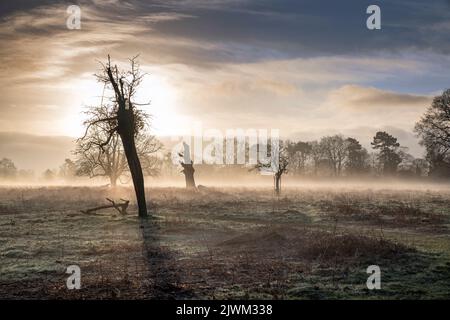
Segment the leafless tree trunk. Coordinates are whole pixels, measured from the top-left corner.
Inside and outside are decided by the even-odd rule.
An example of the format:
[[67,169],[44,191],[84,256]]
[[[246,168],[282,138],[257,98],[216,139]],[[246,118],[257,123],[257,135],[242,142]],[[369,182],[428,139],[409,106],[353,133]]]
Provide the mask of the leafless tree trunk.
[[139,217],[146,217],[147,213],[144,182],[143,174],[141,164],[137,152],[134,137],[133,122],[134,124],[134,116],[131,110],[126,110],[124,105],[122,110],[119,104],[118,119],[118,132],[121,138],[132,178],[137,200],[139,211]]
[[261,170],[264,168],[270,168],[273,173],[274,183],[274,189],[277,195],[279,195],[281,191],[281,181],[282,175],[288,172],[289,157],[286,146],[284,146],[281,140],[280,145],[278,152],[278,163],[275,169],[270,161],[266,163],[262,163],[258,161],[257,165],[253,169]]
[[[100,109],[101,113],[95,112],[96,117],[85,122],[86,126],[86,131],[84,137],[78,140],[83,141],[89,133],[92,128],[96,128],[102,132],[102,138],[98,141],[90,139],[82,149],[86,152],[94,148],[100,148],[101,152],[99,156],[105,153],[105,149],[113,145],[114,151],[117,151],[117,141],[119,136],[122,143],[123,149],[132,178],[138,206],[138,212],[140,217],[147,217],[147,211],[143,172],[137,149],[136,142],[146,125],[146,113],[134,107],[132,100],[135,96],[136,90],[145,75],[141,73],[135,57],[130,59],[131,65],[131,70],[125,71],[120,71],[117,66],[112,67],[109,55],[107,65],[103,65],[103,72],[97,75],[98,80],[104,83],[105,86],[112,87],[115,96],[111,98],[113,106],[103,106],[103,97]],[[106,173],[111,174],[111,170],[117,173],[118,160],[114,158],[119,156],[116,152],[112,152],[112,158],[107,154],[108,169]],[[112,185],[121,175],[115,173],[111,181]],[[143,145],[150,145],[147,140]],[[114,168],[110,168],[112,163],[115,163]]]
[[275,191],[277,195],[280,194],[281,190],[281,177],[283,175],[278,173],[278,172],[274,175],[275,185]]
[[195,170],[193,166],[193,162],[191,159],[190,154],[190,150],[189,145],[184,142],[183,143],[184,150],[183,153],[179,153],[179,156],[183,158],[184,159],[180,163],[183,168],[182,173],[183,173],[185,177],[186,187],[188,189],[196,189],[195,179],[194,178],[194,174]]
[[144,180],[142,170],[135,143],[135,117],[132,104],[124,95],[123,84],[119,78],[119,85],[113,75],[110,65],[108,63],[107,70],[107,74],[115,92],[118,105],[117,118],[117,131],[122,141],[125,155],[126,156],[132,178],[138,205],[139,217],[147,217],[147,210],[145,194]]
[[185,176],[186,188],[189,189],[195,189],[196,187],[194,176],[195,169],[193,167],[193,163],[188,164],[182,163],[181,164],[183,168],[183,170],[182,171]]

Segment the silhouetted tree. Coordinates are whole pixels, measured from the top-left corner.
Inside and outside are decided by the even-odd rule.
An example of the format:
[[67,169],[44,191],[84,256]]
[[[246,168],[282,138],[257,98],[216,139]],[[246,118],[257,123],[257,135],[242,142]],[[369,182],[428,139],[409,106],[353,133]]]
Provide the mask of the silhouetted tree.
[[382,166],[383,174],[394,174],[397,170],[398,165],[400,164],[402,160],[397,151],[400,146],[396,138],[389,134],[385,132],[377,132],[371,144],[373,149],[379,150],[378,158]]
[[368,153],[368,163],[369,169],[371,173],[372,174],[376,176],[382,174],[382,165],[379,160],[378,154],[377,153],[372,151]]
[[193,162],[190,155],[190,150],[189,145],[184,142],[183,141],[183,146],[184,150],[181,154],[180,152],[179,155],[183,160],[180,161],[180,164],[184,170],[180,171],[184,174],[185,178],[186,188],[189,189],[196,189],[196,186],[194,176],[195,170],[193,166]]
[[313,174],[316,175],[318,174],[318,171],[322,160],[324,156],[324,151],[322,146],[319,142],[315,141],[311,141],[313,142],[310,142],[311,148],[311,156],[313,163]]
[[286,150],[290,160],[290,173],[294,168],[298,173],[303,174],[305,173],[306,164],[308,159],[310,156],[312,151],[312,147],[310,143],[301,141],[296,142],[287,142]]
[[398,166],[397,172],[400,177],[415,177],[416,175],[416,168],[415,157],[410,154],[407,152],[407,148],[400,148],[397,153],[400,157],[401,161]]
[[428,108],[420,120],[415,126],[415,131],[421,139],[420,142],[426,149],[426,158],[430,165],[430,176],[450,177],[450,88],[441,95],[434,98],[432,104]]
[[70,159],[66,158],[64,162],[60,167],[59,174],[60,177],[64,179],[72,179],[76,174],[77,170],[75,162],[74,162]]
[[163,175],[166,175],[172,177],[177,173],[176,168],[177,168],[176,165],[174,165],[171,152],[165,152],[162,157],[161,161],[160,162],[160,170]]
[[274,174],[275,184],[275,191],[278,195],[281,191],[281,181],[282,175],[286,173],[288,169],[289,162],[288,157],[286,153],[280,150],[279,158],[279,162],[278,165]]
[[[113,121],[106,121],[100,126],[92,126],[85,136],[77,141],[77,146],[75,152],[77,168],[77,175],[93,177],[109,177],[111,187],[117,186],[117,181],[127,173],[129,173],[129,169],[121,140],[119,135],[116,131],[105,146],[104,143],[117,124]],[[153,136],[140,131],[136,134],[135,141],[136,147],[144,174],[148,176],[156,176],[159,172],[159,160],[155,154],[162,148],[162,144]],[[94,119],[111,118],[113,115],[114,110],[109,110],[108,106],[94,106],[89,108],[86,114],[89,119],[86,123],[88,125]]]
[[[289,153],[288,155],[286,144],[281,141],[280,140],[278,148],[278,161],[272,158],[274,152],[276,155],[276,150],[272,151],[272,146],[271,142],[267,147],[267,151],[272,155],[270,161],[264,163],[258,160],[258,162],[254,169],[264,172],[272,172],[274,177],[274,189],[277,194],[280,194],[281,190],[281,179],[283,174],[287,173],[288,169],[289,161]],[[261,148],[260,144],[258,147]]]
[[4,158],[0,160],[0,177],[8,179],[13,178],[15,177],[17,173],[17,169],[14,163],[11,159],[5,158]]
[[86,134],[93,127],[100,127],[105,126],[110,128],[106,139],[97,145],[101,148],[108,146],[113,138],[118,134],[122,142],[125,155],[131,175],[138,205],[139,217],[147,217],[147,206],[145,196],[144,178],[141,163],[137,151],[135,139],[142,130],[144,130],[146,122],[145,114],[135,107],[134,97],[137,89],[143,78],[144,74],[140,72],[139,66],[136,61],[137,57],[130,59],[131,69],[127,71],[118,70],[117,65],[112,66],[108,55],[108,61],[103,67],[102,72],[97,75],[98,80],[104,83],[105,87],[112,89],[114,95],[111,97],[112,105],[108,105],[108,111],[104,117],[100,118],[89,119],[86,123]]
[[54,171],[50,169],[48,169],[44,171],[42,175],[44,180],[50,181],[54,179],[56,175]]
[[345,166],[347,171],[350,175],[359,174],[363,173],[367,168],[367,161],[369,157],[367,150],[363,148],[359,141],[353,138],[349,137],[345,141],[347,160],[346,158]]
[[427,160],[425,159],[419,158],[415,158],[417,159],[414,159],[413,163],[415,174],[415,175],[419,177],[428,175],[429,169],[429,164]]
[[328,161],[332,169],[334,175],[336,176],[340,175],[343,167],[346,156],[346,150],[347,152],[346,145],[344,139],[341,135],[336,135],[332,136],[328,136],[321,139],[320,143],[322,147],[323,154]]

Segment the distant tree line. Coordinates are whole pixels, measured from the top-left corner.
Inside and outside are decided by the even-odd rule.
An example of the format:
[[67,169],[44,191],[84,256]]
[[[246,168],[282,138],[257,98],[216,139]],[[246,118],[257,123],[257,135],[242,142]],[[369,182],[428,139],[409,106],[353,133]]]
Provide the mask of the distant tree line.
[[[450,178],[450,89],[433,99],[432,104],[416,124],[414,131],[420,139],[420,144],[425,147],[424,158],[416,158],[407,152],[407,148],[401,146],[396,137],[385,131],[376,132],[371,142],[371,149],[367,150],[356,138],[341,135],[325,136],[318,140],[306,141],[286,140],[281,142],[279,152],[280,166],[274,174],[275,189],[279,189],[282,175],[318,177],[344,177],[367,176],[400,177],[415,177]],[[120,178],[128,175],[121,142],[114,134],[106,145],[100,144],[111,129],[106,125],[90,132],[84,138],[79,140],[74,155],[76,159],[66,159],[57,171],[49,169],[42,173],[41,177],[46,180],[61,178],[70,180],[78,176],[96,177],[101,176],[108,178],[112,187]],[[174,166],[171,153],[162,154],[163,146],[155,137],[141,132],[136,136],[136,147],[141,160],[144,174],[148,176],[164,175],[169,176],[179,176],[185,169],[180,165]],[[244,165],[215,165],[197,164],[196,169],[206,175],[216,176],[248,173],[248,168]],[[8,180],[19,177],[28,178],[35,176],[32,171],[18,170],[11,158],[3,158],[0,162],[0,178]],[[88,112],[94,117],[107,116],[101,107],[91,107]],[[261,169],[268,164],[259,163],[255,169]]]
[[387,132],[379,131],[375,135],[371,143],[372,149],[370,153],[356,138],[339,135],[327,136],[323,137],[319,140],[309,141],[286,141],[283,146],[289,163],[289,172],[293,175],[318,176],[337,176],[375,175],[386,176],[401,175],[406,176],[424,176],[427,172],[427,163],[422,159],[417,159],[407,153],[407,148],[401,147],[396,138]]

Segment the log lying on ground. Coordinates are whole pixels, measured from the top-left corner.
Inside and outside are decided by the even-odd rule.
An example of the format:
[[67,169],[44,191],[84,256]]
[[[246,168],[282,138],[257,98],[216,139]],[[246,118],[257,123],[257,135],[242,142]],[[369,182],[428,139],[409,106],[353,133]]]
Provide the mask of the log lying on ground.
[[85,210],[79,210],[83,213],[88,214],[93,213],[99,210],[110,208],[115,208],[119,213],[123,214],[127,214],[126,210],[128,206],[130,201],[129,200],[119,199],[124,202],[120,203],[117,203],[114,201],[108,198],[105,199],[111,203],[110,205],[105,205]]

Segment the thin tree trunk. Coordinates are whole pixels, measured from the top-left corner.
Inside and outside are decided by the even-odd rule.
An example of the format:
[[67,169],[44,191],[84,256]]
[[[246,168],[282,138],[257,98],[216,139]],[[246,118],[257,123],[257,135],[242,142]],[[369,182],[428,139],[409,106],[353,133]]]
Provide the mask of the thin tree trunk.
[[276,173],[275,178],[275,190],[277,194],[279,194],[281,190],[280,179],[281,181],[281,175],[277,175]]

